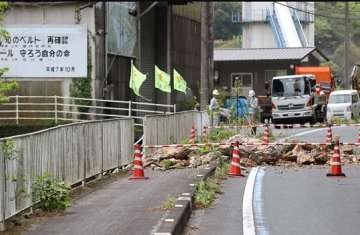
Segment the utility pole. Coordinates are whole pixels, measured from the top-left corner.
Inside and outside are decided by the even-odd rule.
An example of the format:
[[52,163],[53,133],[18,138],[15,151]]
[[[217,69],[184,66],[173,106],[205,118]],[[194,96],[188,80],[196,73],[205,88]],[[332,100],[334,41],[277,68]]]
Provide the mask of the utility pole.
[[[170,78],[170,84],[172,92],[167,95],[167,104],[173,104],[175,101],[174,97],[175,93],[173,90],[173,84],[174,82],[172,78],[171,67],[171,61],[172,33],[172,5],[170,4],[168,4],[167,9],[167,73],[169,74]],[[170,106],[168,109],[169,113],[170,111]]]
[[210,90],[213,90],[214,88],[214,63],[213,59],[214,43],[214,32],[213,28],[214,10],[214,2],[210,1],[209,4],[209,46],[208,44],[209,52],[209,86]]
[[137,33],[138,41],[137,39],[138,45],[137,43],[138,48],[138,52],[137,65],[138,68],[141,72],[141,12],[140,3],[139,0],[136,4],[137,12]]
[[344,88],[347,89],[351,89],[351,83],[349,77],[349,43],[350,39],[349,34],[349,7],[348,2],[345,2],[345,36],[344,55],[344,60],[345,58],[344,65],[344,80],[343,78],[344,84]]
[[208,57],[209,59],[208,50],[209,52],[208,46],[209,26],[208,28],[209,10],[209,2],[201,2],[201,73],[200,80],[201,78],[200,85],[200,109],[205,111],[208,103],[209,85],[209,62]]

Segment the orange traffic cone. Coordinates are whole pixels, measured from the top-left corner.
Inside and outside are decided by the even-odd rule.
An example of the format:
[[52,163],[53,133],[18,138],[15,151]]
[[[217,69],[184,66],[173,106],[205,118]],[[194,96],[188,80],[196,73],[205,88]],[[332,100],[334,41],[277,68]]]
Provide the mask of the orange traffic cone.
[[203,143],[206,139],[207,133],[207,126],[204,126],[203,128],[202,139]]
[[325,176],[331,177],[335,176],[340,177],[345,177],[345,175],[346,174],[342,173],[341,164],[340,154],[339,147],[339,143],[337,142],[334,148],[334,152],[331,160],[330,161],[330,166],[331,164],[330,172]]
[[133,163],[134,165],[133,176],[129,177],[129,180],[142,179],[147,179],[149,178],[144,176],[144,172],[142,160],[141,148],[139,144],[136,144],[135,147],[134,159]]
[[326,142],[327,144],[331,144],[333,140],[332,137],[332,130],[330,126],[329,125],[326,138]]
[[263,139],[263,144],[269,144],[269,129],[267,124],[265,127]]
[[234,144],[234,148],[232,154],[232,159],[228,174],[229,176],[234,177],[243,177],[245,176],[241,174],[240,161],[240,152],[238,148],[239,144],[239,142],[237,142]]
[[192,144],[196,143],[195,142],[196,134],[195,135],[196,131],[196,130],[193,124],[191,130],[190,138],[189,142]]

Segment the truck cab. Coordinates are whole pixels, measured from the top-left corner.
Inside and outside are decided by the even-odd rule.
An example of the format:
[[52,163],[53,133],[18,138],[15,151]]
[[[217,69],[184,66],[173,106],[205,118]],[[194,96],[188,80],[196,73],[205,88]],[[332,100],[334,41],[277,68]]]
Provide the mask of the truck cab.
[[316,95],[315,90],[316,80],[314,75],[310,74],[306,74],[302,75],[278,76],[272,78],[272,90],[271,94],[272,108],[272,123],[303,123],[308,122],[313,123],[322,118],[326,117],[326,97]]

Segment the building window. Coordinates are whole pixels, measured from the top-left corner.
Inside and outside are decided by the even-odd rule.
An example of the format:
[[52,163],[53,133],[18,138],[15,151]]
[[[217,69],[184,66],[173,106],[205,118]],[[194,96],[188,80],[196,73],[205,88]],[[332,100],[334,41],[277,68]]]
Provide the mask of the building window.
[[265,70],[265,81],[267,81],[269,85],[270,90],[272,88],[272,84],[271,81],[273,77],[278,76],[286,76],[287,74],[287,70]]
[[235,23],[239,23],[240,21],[240,12],[232,12],[232,22]]
[[253,73],[232,73],[231,76],[231,84],[232,92],[236,92],[236,80],[238,80],[241,88],[241,94],[246,96],[249,93],[247,92],[253,88]]
[[265,70],[265,81],[268,81],[270,84],[271,79],[276,76],[283,76],[287,75],[287,70]]

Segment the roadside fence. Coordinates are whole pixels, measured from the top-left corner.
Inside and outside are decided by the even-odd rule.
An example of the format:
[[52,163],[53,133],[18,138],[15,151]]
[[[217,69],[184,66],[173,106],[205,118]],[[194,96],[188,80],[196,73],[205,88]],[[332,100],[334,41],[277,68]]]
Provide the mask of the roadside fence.
[[21,120],[53,120],[56,124],[61,121],[81,122],[91,120],[98,120],[114,118],[133,118],[137,121],[133,124],[136,126],[143,126],[143,119],[146,114],[169,114],[176,113],[176,105],[171,105],[131,101],[111,100],[83,98],[56,96],[9,96],[9,102],[2,104],[0,108],[0,120],[15,120],[17,126]]
[[84,122],[64,125],[51,128],[32,133],[0,139],[0,229],[4,224],[5,220],[33,206],[32,189],[32,183],[37,177],[42,175],[46,172],[50,173],[58,179],[71,185],[83,183],[89,178],[97,175],[101,176],[103,172],[118,168],[132,162],[133,158],[134,120],[129,118],[117,119]]
[[172,114],[146,115],[144,119],[144,139],[143,141],[144,145],[170,144],[175,143],[179,143],[190,136],[190,131],[193,125],[196,129],[196,136],[201,136],[204,126],[209,126],[210,122],[208,114],[206,111],[187,111],[179,112]]
[[347,124],[312,124],[314,125],[308,124],[266,124],[246,125],[225,125],[209,127],[209,129],[221,129],[219,128],[227,129],[244,128],[259,127],[263,127],[267,126],[269,127],[285,129],[294,128],[318,128],[329,127],[342,126],[340,127],[349,126],[360,126],[360,123],[351,123]]

